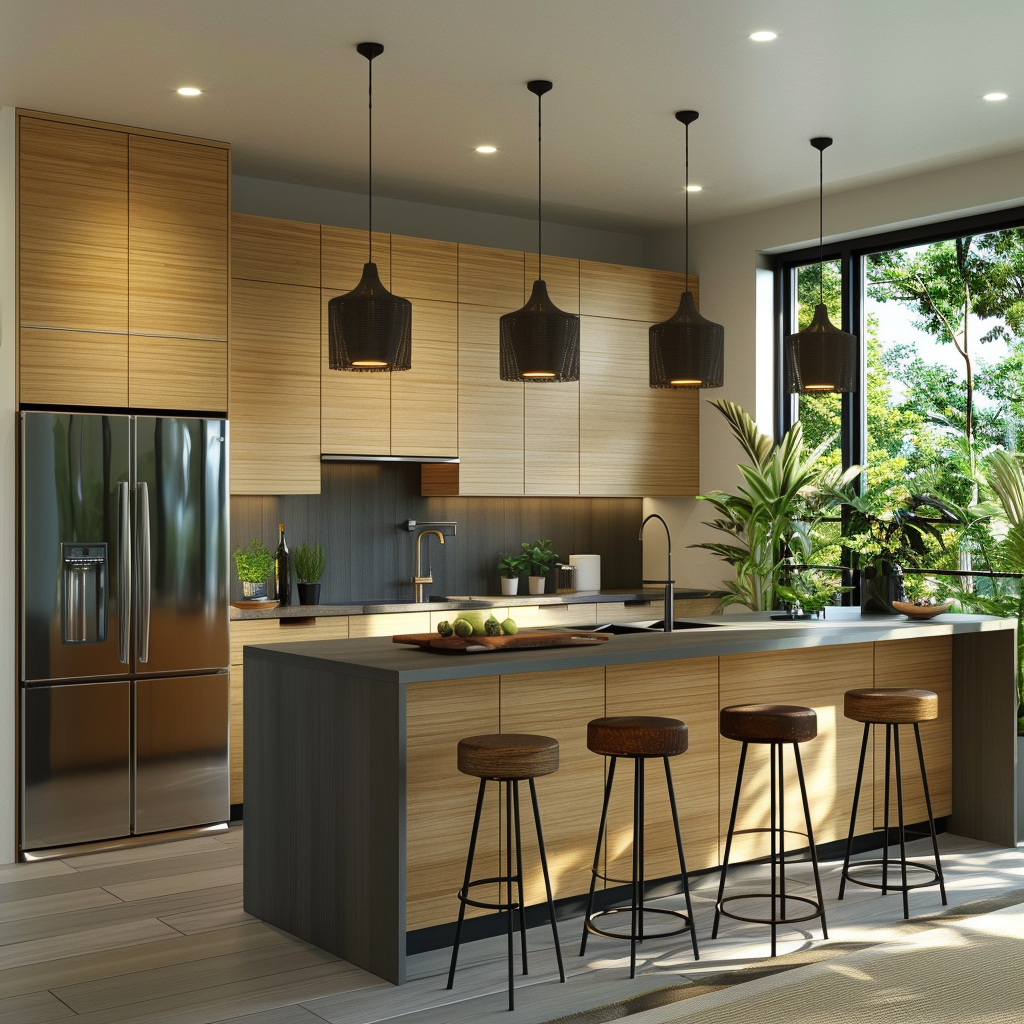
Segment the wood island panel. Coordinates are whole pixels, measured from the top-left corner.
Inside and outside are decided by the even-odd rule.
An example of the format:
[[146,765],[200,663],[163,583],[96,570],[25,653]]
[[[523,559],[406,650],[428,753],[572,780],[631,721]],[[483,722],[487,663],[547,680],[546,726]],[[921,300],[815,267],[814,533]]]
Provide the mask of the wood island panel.
[[[606,715],[647,715],[682,719],[688,726],[689,748],[684,754],[669,758],[688,872],[719,864],[719,743],[718,738],[719,658],[711,657],[607,667]],[[652,758],[645,768],[645,874],[650,880],[680,873],[663,763]],[[632,868],[632,792],[634,765],[630,759],[618,759],[609,814],[606,873],[615,878],[630,878]],[[596,835],[600,803],[591,808],[591,838]]]
[[[604,784],[604,760],[587,749],[586,722],[604,715],[605,695],[605,670],[599,667],[547,673],[531,673],[501,676],[501,732],[538,734],[555,738],[559,743],[559,771],[535,780],[553,895],[557,899],[587,892]],[[528,905],[543,903],[545,898],[528,783],[520,783],[521,828],[524,863],[524,896]],[[503,870],[505,846],[502,836],[501,853]]]
[[320,225],[281,219],[233,213],[231,217],[231,277],[237,279],[319,288],[320,284]]
[[[948,636],[886,641],[874,644],[874,687],[909,687],[931,690],[938,695],[938,719],[920,724],[920,732],[928,776],[933,815],[937,817],[949,815],[952,810],[952,668],[953,638]],[[927,821],[927,812],[913,727],[906,725],[900,727],[904,820],[908,824]],[[874,826],[881,829],[884,821],[885,726],[876,725],[873,730],[874,792]],[[898,823],[895,778],[893,774],[890,795],[890,828]]]
[[219,147],[132,135],[129,139],[129,333],[227,342],[228,292],[229,152]]
[[[498,676],[419,683],[406,688],[406,929],[413,930],[456,920],[459,906],[456,894],[462,884],[480,781],[457,770],[457,742],[466,736],[499,732],[499,680]],[[474,860],[474,877],[496,877],[499,866],[498,786],[489,784]],[[496,886],[474,886],[474,895],[485,902],[497,899]],[[480,916],[488,912],[467,906],[467,917]]]
[[[23,325],[125,334],[128,329],[128,137],[127,133],[23,116],[19,118],[19,188],[20,318]],[[53,368],[68,370],[55,351]],[[68,376],[68,384],[80,390],[82,384]]]
[[121,334],[21,327],[20,333],[19,359],[20,365],[19,391],[21,402],[60,405],[67,404],[121,408],[128,406],[128,336]]
[[[818,738],[800,746],[816,844],[847,838],[863,727],[843,717],[844,694],[847,689],[873,686],[873,653],[871,644],[852,644],[722,656],[720,660],[720,707],[743,704],[771,703],[810,706],[817,712]],[[769,819],[769,783],[768,744],[749,744],[736,829],[767,827]],[[723,854],[742,743],[722,737],[720,743],[720,841]],[[786,782],[785,800],[786,828],[803,829],[803,816],[793,752],[790,744],[784,754]],[[736,837],[730,857],[732,863],[768,855],[768,836],[762,835]],[[870,791],[862,792],[856,833],[869,833],[873,826],[873,802]],[[804,842],[797,836],[787,837],[794,850]]]

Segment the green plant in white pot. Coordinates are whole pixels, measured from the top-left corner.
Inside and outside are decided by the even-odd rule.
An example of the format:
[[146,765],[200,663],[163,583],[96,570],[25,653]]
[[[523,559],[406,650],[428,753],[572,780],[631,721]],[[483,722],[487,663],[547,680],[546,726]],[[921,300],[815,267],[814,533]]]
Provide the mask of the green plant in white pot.
[[321,586],[320,581],[325,568],[326,555],[323,545],[316,543],[311,547],[304,541],[298,548],[294,556],[294,562],[300,605],[318,605]]
[[505,596],[513,596],[517,594],[520,577],[527,573],[528,565],[528,560],[524,552],[516,555],[500,555],[498,562],[498,567],[501,580],[501,593]]
[[267,596],[267,581],[274,568],[273,557],[268,548],[257,538],[253,538],[246,547],[238,547],[234,553],[237,576],[242,585],[243,597],[248,600],[265,600]]
[[523,542],[524,554],[528,565],[529,579],[529,594],[534,595],[544,594],[547,576],[559,561],[559,556],[552,549],[550,540],[538,540],[533,542]]

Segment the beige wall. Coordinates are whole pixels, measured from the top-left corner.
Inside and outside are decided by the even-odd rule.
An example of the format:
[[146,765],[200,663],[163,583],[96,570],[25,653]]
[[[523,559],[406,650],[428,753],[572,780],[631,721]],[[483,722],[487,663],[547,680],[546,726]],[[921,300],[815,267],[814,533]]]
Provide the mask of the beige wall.
[[[690,267],[700,275],[702,313],[726,327],[725,388],[702,392],[708,400],[722,398],[738,402],[751,412],[766,431],[771,432],[773,355],[771,275],[763,253],[798,248],[817,240],[817,200],[813,199],[692,227],[690,241]],[[825,226],[832,240],[943,220],[956,216],[1024,205],[1024,153],[1014,153],[825,196]],[[694,499],[646,499],[644,512],[659,512],[671,523],[676,579],[684,586],[713,586],[726,577],[720,560],[703,552],[685,550],[687,545],[712,535],[701,523],[709,508]],[[735,486],[739,453],[719,413],[704,402],[701,411],[701,491]],[[681,270],[683,232],[675,230],[646,238],[645,251],[647,266]],[[645,576],[662,571],[664,550],[652,534],[645,548]]]

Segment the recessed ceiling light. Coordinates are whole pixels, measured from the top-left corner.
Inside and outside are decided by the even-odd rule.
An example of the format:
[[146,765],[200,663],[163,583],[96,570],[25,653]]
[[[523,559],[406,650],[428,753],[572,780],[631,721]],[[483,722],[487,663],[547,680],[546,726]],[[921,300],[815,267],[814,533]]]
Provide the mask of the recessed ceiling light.
[[194,87],[182,87],[177,89],[178,94],[185,97],[195,97],[201,95],[202,91],[198,88]]
[[497,147],[490,145],[482,145],[476,147],[475,151],[482,154],[492,154],[497,152]]
[[686,187],[686,191],[693,193],[702,191],[702,186],[698,184],[690,184]]
[[765,42],[774,40],[778,37],[776,32],[768,30],[759,30],[750,34],[748,38],[753,41],[760,42]]
[[993,92],[983,95],[983,100],[994,102],[1004,100],[1008,98],[1008,94],[1001,92]]

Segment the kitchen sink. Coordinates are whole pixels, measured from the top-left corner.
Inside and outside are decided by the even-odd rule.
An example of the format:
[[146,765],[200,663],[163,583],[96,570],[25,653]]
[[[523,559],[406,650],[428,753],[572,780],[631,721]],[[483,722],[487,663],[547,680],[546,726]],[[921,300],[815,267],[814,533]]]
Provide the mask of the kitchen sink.
[[[591,625],[581,625],[566,627],[571,630],[575,630],[620,635],[642,633],[663,632],[664,619],[656,622],[647,624],[635,623],[606,623],[595,626]],[[674,631],[679,631],[687,629],[712,628],[718,628],[718,624],[711,624],[679,620],[674,620]]]
[[[714,623],[696,622],[684,620],[673,620],[673,631],[678,631],[688,629],[717,628],[726,624],[722,623]],[[650,624],[649,629],[655,631],[663,631],[664,627],[664,620],[659,620]]]

